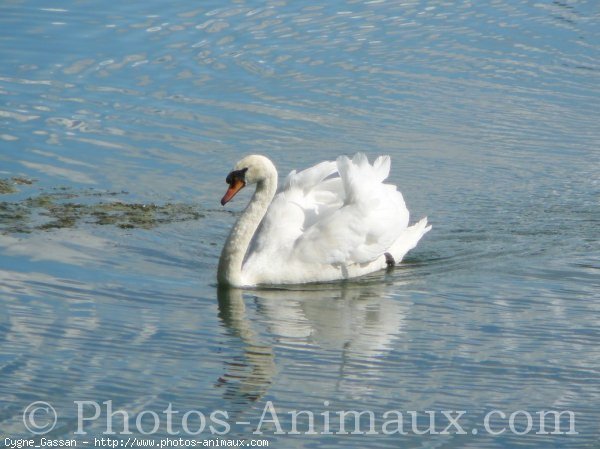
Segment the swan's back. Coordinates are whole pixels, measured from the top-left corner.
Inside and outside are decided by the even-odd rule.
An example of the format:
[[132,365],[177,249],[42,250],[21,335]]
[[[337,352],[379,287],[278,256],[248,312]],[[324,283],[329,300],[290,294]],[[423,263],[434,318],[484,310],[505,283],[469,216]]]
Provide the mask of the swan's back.
[[[394,185],[384,183],[390,172],[390,156],[379,156],[371,166],[365,155],[358,153],[351,159],[343,155],[335,161],[323,162],[300,172],[292,171],[274,198],[251,243],[244,263],[243,272],[249,284],[264,283],[297,283],[333,280],[363,274],[385,267],[385,253],[393,250],[394,246],[411,249],[430,227],[422,226],[422,232],[409,234],[408,229],[409,214],[401,194]],[[410,235],[411,242],[398,245],[403,235]],[[399,262],[404,254],[390,254]]]

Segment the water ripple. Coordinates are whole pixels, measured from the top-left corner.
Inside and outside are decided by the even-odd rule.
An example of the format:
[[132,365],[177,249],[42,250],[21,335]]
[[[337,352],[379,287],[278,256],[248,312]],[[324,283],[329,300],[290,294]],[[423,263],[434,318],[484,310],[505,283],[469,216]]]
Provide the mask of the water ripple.
[[[488,410],[574,409],[579,436],[532,435],[403,437],[406,447],[588,447],[597,440],[598,366],[598,210],[598,14],[595,2],[493,2],[349,1],[315,5],[285,1],[184,4],[72,2],[44,8],[27,0],[0,5],[0,85],[2,232],[0,239],[0,374],[0,420],[4,433],[23,435],[20,412],[32,400],[47,400],[70,411],[74,399],[112,400],[127,411],[164,410],[170,401],[180,409],[227,409],[241,420],[256,419],[268,399],[285,411],[336,409],[470,410],[468,424],[475,427]],[[266,152],[284,172],[357,151],[392,154],[391,182],[399,186],[415,219],[428,214],[434,228],[394,271],[372,275],[358,282],[272,290],[216,291],[214,274],[222,242],[248,196],[241,195],[226,213],[219,206],[226,174],[243,153]],[[107,214],[106,207],[155,205],[163,218],[147,226]],[[313,439],[273,436],[272,442],[301,447],[339,447],[339,436],[320,435]],[[76,416],[67,413],[57,435],[66,435],[76,427]],[[368,447],[389,447],[399,441],[374,435]],[[362,435],[350,435],[342,441],[349,447],[364,447]],[[66,210],[77,206],[88,214],[78,221]],[[234,431],[246,437],[253,429],[243,427]],[[100,435],[103,427],[92,424],[89,432]]]

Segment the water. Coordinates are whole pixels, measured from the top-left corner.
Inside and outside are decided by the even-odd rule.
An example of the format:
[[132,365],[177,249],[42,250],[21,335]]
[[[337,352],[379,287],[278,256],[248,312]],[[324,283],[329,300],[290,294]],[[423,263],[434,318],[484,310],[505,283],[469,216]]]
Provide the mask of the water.
[[[0,7],[0,435],[23,439],[34,435],[24,427],[23,410],[34,401],[51,403],[59,418],[47,438],[76,438],[81,448],[95,437],[106,436],[108,407],[128,413],[132,435],[123,435],[122,414],[113,423],[116,434],[157,440],[171,436],[164,411],[172,404],[173,430],[184,436],[183,415],[187,410],[205,413],[206,427],[196,438],[265,438],[275,447],[529,448],[595,447],[600,439],[599,225],[600,11],[596,1],[510,2],[334,1],[322,5],[302,1],[135,2],[64,1],[51,5],[30,0],[5,1]],[[281,173],[361,150],[372,158],[379,153],[393,156],[391,180],[401,188],[414,220],[427,215],[434,227],[399,268],[354,282],[288,290],[217,291],[214,270],[228,230],[250,195],[241,195],[225,210],[218,203],[226,187],[224,177],[242,155],[256,151],[272,157]],[[338,410],[372,411],[376,418],[376,435],[340,435],[324,433],[324,415],[328,410],[332,418],[331,432],[339,431]],[[576,434],[540,434],[537,411],[573,411]],[[439,433],[450,423],[440,411],[466,411],[460,422],[466,434],[450,426],[449,436],[411,432],[409,410],[418,411],[418,429],[427,429],[427,411],[435,411]],[[407,435],[383,435],[384,414],[394,409],[403,412]],[[76,401],[96,401],[101,417],[87,420],[79,430]],[[226,435],[211,435],[211,411],[227,411],[231,427]],[[313,411],[316,435],[307,435],[308,417],[298,418],[299,435],[292,435],[290,411]],[[253,435],[268,404],[274,404],[284,434],[266,423]],[[189,414],[188,431],[200,429],[199,413]],[[81,403],[83,418],[91,418],[96,410],[91,403]],[[51,423],[43,410],[33,417],[46,430]],[[490,435],[484,428],[484,416],[496,409]],[[508,428],[509,415],[517,411],[515,433]],[[363,416],[360,430],[369,431],[368,416]],[[533,418],[532,430],[527,431],[526,411]]]

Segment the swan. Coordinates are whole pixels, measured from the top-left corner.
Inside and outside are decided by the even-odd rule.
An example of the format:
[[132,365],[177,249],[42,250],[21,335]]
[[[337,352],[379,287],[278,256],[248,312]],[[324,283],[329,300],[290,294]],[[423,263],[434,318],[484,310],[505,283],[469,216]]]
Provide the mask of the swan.
[[377,271],[398,263],[410,249],[414,248],[423,235],[431,229],[426,217],[409,227],[409,214],[402,195],[394,185],[383,183],[389,174],[391,163],[390,156],[379,156],[371,165],[364,154],[358,153],[351,158],[342,155],[335,161],[325,161],[299,172],[291,171],[278,191],[278,173],[272,161],[261,155],[249,155],[240,160],[226,178],[229,187],[221,201],[223,207],[246,185],[256,184],[254,195],[228,236],[219,259],[217,278],[219,284],[237,287],[248,287],[266,284],[297,284],[332,281],[353,278]]

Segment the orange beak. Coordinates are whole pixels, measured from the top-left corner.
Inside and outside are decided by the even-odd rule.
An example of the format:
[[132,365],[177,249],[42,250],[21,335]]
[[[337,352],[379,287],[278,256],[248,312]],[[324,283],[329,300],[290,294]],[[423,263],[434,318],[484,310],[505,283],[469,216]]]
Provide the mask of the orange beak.
[[224,205],[228,202],[244,187],[245,187],[245,182],[239,179],[234,179],[231,183],[227,191],[221,200],[221,204]]

